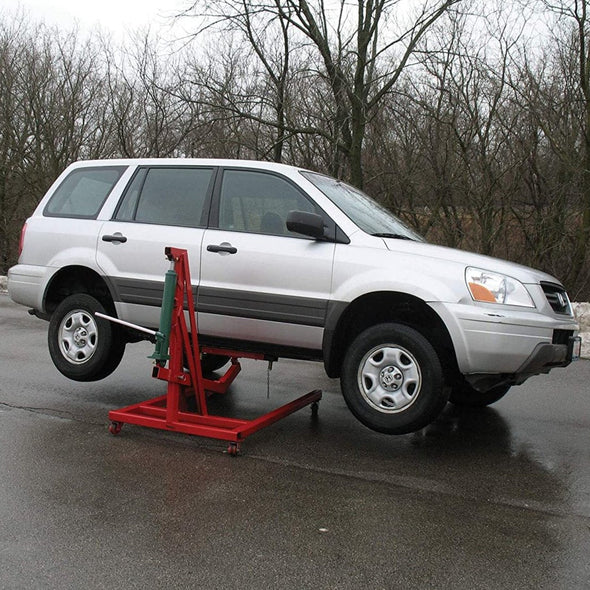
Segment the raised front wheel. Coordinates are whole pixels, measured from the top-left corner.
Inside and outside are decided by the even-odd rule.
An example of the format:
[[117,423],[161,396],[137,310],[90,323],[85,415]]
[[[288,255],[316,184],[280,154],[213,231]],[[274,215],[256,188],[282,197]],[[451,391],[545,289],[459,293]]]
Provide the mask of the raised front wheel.
[[418,430],[433,421],[447,402],[448,394],[443,386],[443,376],[439,357],[427,339],[412,327],[394,323],[385,323],[373,326],[365,330],[354,339],[345,355],[341,378],[342,393],[350,410],[363,424],[376,431],[388,434],[402,434]]

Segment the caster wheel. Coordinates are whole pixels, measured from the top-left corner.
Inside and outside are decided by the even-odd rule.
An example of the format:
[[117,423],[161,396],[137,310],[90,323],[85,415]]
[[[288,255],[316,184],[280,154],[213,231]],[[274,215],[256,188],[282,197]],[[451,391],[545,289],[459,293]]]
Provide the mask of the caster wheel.
[[109,432],[114,436],[118,435],[120,433],[123,426],[123,423],[119,422],[112,422],[109,426]]
[[231,456],[236,457],[239,453],[239,445],[236,443],[230,443],[227,449],[227,453]]

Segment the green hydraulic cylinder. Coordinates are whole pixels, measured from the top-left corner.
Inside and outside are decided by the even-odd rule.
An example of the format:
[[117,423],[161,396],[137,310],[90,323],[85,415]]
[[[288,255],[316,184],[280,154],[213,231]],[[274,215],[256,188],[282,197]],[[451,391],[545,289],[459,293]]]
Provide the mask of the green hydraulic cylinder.
[[164,362],[169,360],[169,341],[172,322],[172,318],[177,281],[177,274],[172,267],[165,273],[164,290],[161,309],[159,331],[155,333],[156,343],[154,353],[149,357],[159,362]]

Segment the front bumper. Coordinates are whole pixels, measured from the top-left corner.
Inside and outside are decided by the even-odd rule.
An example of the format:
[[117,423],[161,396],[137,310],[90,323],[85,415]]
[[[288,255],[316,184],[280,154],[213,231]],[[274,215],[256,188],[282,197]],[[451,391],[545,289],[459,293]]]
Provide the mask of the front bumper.
[[466,380],[476,389],[480,391],[487,391],[499,385],[519,385],[523,383],[530,377],[542,373],[548,373],[552,368],[563,367],[580,358],[581,338],[576,336],[570,336],[568,344],[539,344],[521,368],[514,374],[472,374],[466,376]]
[[535,349],[529,358],[517,372],[517,374],[526,375],[532,375],[547,372],[554,367],[563,367],[569,365],[574,360],[578,360],[580,353],[581,341],[580,337],[569,336],[567,344],[539,344]]
[[572,359],[579,344],[575,344],[579,327],[573,316],[541,313],[536,310],[513,308],[504,309],[499,306],[482,306],[460,303],[432,305],[447,326],[454,345],[459,370],[465,376],[473,374],[502,375],[530,375],[548,371],[554,367],[567,365]]

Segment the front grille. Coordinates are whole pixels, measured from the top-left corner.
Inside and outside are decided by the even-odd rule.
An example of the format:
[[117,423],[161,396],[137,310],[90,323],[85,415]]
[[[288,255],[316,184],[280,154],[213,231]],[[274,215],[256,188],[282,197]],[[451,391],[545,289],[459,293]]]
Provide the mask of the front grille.
[[547,299],[547,300],[554,312],[561,314],[571,315],[571,309],[569,299],[565,290],[559,285],[543,282],[541,282],[541,285]]

